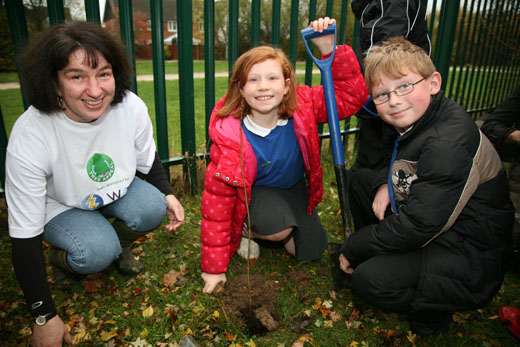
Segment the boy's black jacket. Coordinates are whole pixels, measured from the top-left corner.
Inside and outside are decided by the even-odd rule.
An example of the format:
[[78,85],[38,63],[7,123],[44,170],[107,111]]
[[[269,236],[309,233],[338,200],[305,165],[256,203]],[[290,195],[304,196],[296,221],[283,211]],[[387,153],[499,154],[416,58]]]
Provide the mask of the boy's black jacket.
[[[452,311],[474,309],[488,304],[502,283],[510,250],[514,211],[509,195],[509,189],[504,168],[491,144],[481,133],[469,115],[456,103],[445,98],[442,92],[434,96],[426,112],[401,139],[396,161],[414,168],[415,172],[407,172],[404,193],[399,205],[399,214],[390,216],[377,224],[367,226],[357,231],[344,242],[341,251],[353,265],[357,265],[371,257],[384,254],[401,253],[422,249],[421,275],[413,303],[413,310],[437,310]],[[489,166],[494,165],[498,175],[479,186],[464,206],[454,224],[445,232],[436,236],[453,214],[467,189],[471,170],[474,166],[473,158],[479,149],[491,158]],[[382,169],[378,185],[386,183],[387,169]]]

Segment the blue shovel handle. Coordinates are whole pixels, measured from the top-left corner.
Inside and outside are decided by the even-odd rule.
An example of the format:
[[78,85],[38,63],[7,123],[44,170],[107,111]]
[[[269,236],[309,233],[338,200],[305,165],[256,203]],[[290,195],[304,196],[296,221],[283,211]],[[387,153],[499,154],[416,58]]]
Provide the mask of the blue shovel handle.
[[[336,25],[332,24],[327,29],[320,33],[310,28],[303,29],[301,32],[303,40],[307,49],[308,54],[310,55],[321,72],[322,83],[328,119],[333,159],[335,165],[344,165],[345,163],[343,148],[341,140],[341,129],[340,131],[333,81],[331,67],[334,58],[336,47],[336,40],[337,36],[336,29]],[[334,46],[332,54],[327,59],[321,60],[316,58],[313,54],[308,45],[307,40],[313,38],[330,34],[334,34]]]

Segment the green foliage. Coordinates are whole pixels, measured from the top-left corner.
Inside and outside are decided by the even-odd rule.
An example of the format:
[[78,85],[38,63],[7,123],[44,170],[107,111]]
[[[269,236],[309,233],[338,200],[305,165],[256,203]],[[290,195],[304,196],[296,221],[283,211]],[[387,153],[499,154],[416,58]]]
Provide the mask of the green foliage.
[[164,60],[170,60],[172,59],[172,55],[169,47],[171,46],[168,45],[164,45],[164,49],[163,47],[164,53]]

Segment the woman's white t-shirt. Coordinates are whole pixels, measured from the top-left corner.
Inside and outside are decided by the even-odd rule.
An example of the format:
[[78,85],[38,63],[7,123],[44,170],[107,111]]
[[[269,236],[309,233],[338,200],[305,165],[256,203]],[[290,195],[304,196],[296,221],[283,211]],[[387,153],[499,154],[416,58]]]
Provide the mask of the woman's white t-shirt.
[[122,102],[109,108],[99,119],[90,123],[83,123],[72,121],[62,112],[51,114],[43,114],[31,105],[17,120],[11,132],[7,149],[6,166],[6,198],[8,205],[9,231],[10,237],[29,238],[41,234],[46,223],[57,215],[71,208],[93,210],[110,203],[124,196],[135,175],[136,170],[146,174],[150,169],[154,160],[156,150],[153,135],[153,129],[146,105],[137,95],[128,92]]

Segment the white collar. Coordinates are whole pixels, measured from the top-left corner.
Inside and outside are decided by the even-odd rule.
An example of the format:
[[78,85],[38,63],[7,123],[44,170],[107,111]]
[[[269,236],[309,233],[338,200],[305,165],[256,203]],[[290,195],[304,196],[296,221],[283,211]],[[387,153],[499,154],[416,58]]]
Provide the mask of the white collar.
[[396,129],[398,132],[400,137],[401,136],[402,136],[411,130],[414,126],[415,125],[411,125],[409,128],[402,133],[398,131],[397,128]]
[[272,130],[278,126],[284,126],[288,123],[288,119],[278,119],[276,124],[273,128],[269,129],[261,126],[257,124],[251,119],[249,115],[248,115],[243,119],[244,125],[250,132],[251,132],[261,137],[266,137]]

